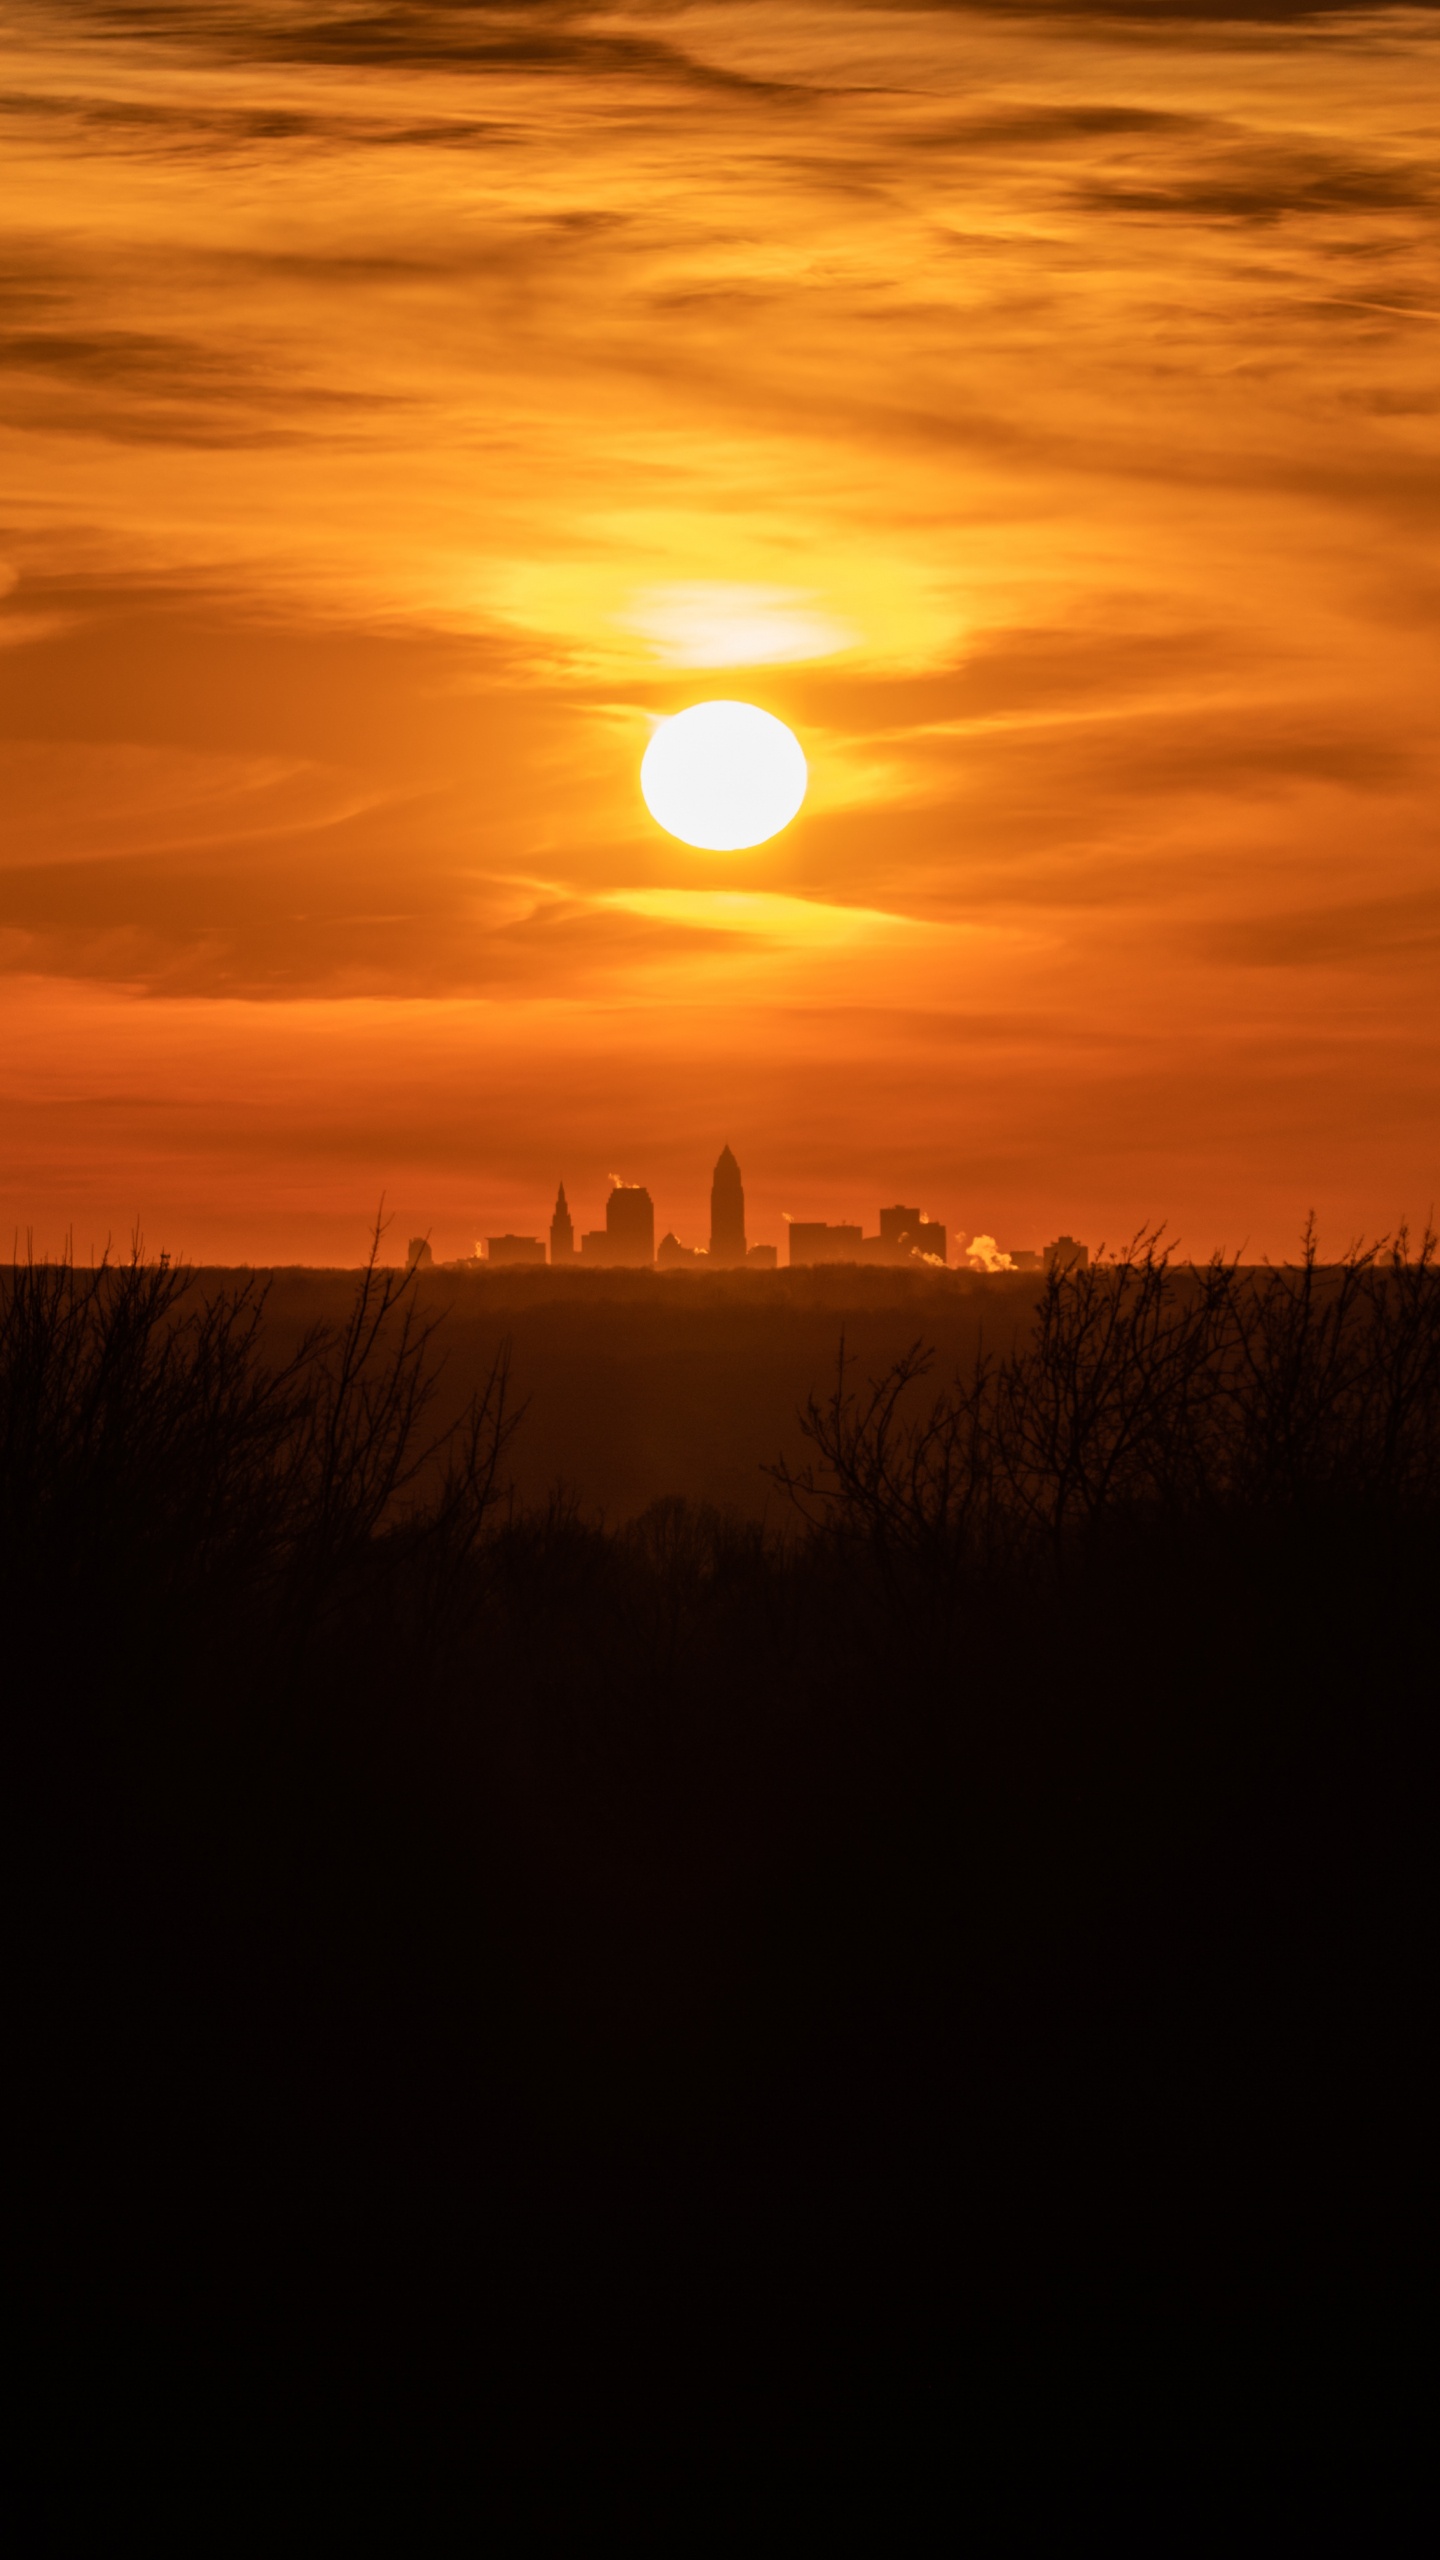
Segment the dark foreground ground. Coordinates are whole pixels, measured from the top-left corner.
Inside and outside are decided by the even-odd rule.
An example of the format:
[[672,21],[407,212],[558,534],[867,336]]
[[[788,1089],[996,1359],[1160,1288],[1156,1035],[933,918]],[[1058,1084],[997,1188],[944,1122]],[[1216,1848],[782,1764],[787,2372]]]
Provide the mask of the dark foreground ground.
[[[473,1437],[470,1477],[420,1529],[365,1477],[385,1411],[332,1393],[343,1341],[278,1420],[262,1371],[274,1338],[174,1351],[189,1299],[120,1274],[113,1305],[7,1301],[2,1390],[8,1744],[20,1926],[15,2066],[25,2389],[44,2547],[71,2548],[70,2501],[99,2474],[117,2514],[206,2549],[322,2543],[356,2507],[407,2550],[548,2536],[578,2511],[587,2535],[922,2534],[1025,2549],[1047,2511],[1095,2521],[1126,2547],[1172,2546],[1246,2490],[1256,2530],[1282,2530],[1314,2493],[1342,2501],[1359,2413],[1386,2425],[1364,2512],[1381,2518],[1413,2438],[1423,2298],[1437,1446],[1437,1303],[1427,1282],[1402,1343],[1392,1295],[1275,1337],[1232,1374],[1230,1335],[1186,1337],[1174,1292],[1125,1317],[1050,1295],[1051,1333],[971,1440],[878,1442],[864,1403],[824,1416],[809,1526],[776,1490],[790,1533],[673,1498],[610,1530],[569,1506],[498,1498],[525,1438]],[[840,1309],[780,1307],[776,1334],[647,1315],[664,1377],[760,1379],[754,1404],[824,1382]],[[1045,1424],[1050,1510],[1021,1518],[991,1462]],[[1091,1491],[1066,1528],[1055,1488],[1080,1451]],[[386,1309],[370,1383],[392,1381],[400,1310]],[[620,1415],[634,1414],[643,1347],[628,1337]]]

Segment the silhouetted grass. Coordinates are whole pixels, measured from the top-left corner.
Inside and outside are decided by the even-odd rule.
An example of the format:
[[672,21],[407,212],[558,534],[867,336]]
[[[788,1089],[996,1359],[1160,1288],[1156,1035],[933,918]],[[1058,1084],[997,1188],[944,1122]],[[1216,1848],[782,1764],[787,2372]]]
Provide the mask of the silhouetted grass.
[[201,1299],[186,1271],[140,1257],[90,1268],[17,1262],[0,1294],[0,1598],[36,1635],[79,1632],[102,1662],[127,1631],[144,1647],[165,1649],[170,1628],[263,1634],[295,1667],[340,1612],[368,1606],[397,1575],[419,1583],[432,1618],[448,1604],[502,1494],[501,1463],[517,1417],[508,1412],[505,1356],[449,1429],[432,1438],[425,1427],[437,1386],[436,1319],[418,1315],[412,1278],[378,1265],[379,1231],[344,1323],[314,1326],[279,1367],[266,1359],[266,1287],[254,1280]]
[[413,2384],[432,2414],[551,2404],[597,2413],[617,2375],[699,2427],[738,2404],[778,2416],[849,2382],[951,2390],[979,2331],[1002,2358],[1059,2327],[1266,2337],[1357,2287],[1378,2304],[1411,2274],[1440,1424],[1440,1281],[1431,1237],[1329,1266],[1179,1268],[1152,1247],[1047,1284],[1031,1343],[926,1400],[923,1346],[872,1385],[846,1363],[804,1416],[814,1458],[770,1531],[673,1499],[609,1533],[563,1495],[523,1513],[506,1498],[504,1362],[443,1444],[426,1435],[439,1346],[400,1276],[366,1270],[350,1317],[270,1366],[258,1287],[201,1298],[178,1271],[18,1266],[0,1298],[0,1549],[31,2024],[37,2230],[59,2366],[122,2351],[173,2382],[193,2344],[297,2410],[339,2383],[394,2415]]

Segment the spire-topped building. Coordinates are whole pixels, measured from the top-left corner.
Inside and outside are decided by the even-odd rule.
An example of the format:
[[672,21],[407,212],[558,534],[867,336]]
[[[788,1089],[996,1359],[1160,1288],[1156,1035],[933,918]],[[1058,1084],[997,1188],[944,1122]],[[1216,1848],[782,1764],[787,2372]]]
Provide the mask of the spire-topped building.
[[552,1265],[574,1259],[575,1248],[573,1223],[568,1210],[563,1180],[559,1186],[556,1204],[550,1227],[550,1261]]
[[738,1163],[728,1144],[723,1149],[714,1169],[711,1198],[711,1224],[709,1259],[713,1266],[733,1266],[745,1263],[747,1253],[743,1186]]

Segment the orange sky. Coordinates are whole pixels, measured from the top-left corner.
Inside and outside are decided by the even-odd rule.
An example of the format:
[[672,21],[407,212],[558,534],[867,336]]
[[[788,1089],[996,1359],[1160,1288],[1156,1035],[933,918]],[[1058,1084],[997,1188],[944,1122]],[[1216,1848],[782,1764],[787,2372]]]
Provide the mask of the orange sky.
[[[1167,1221],[1187,1246],[1285,1251],[1312,1203],[1332,1244],[1440,1201],[1440,837],[1435,798],[1440,606],[1440,18],[1431,8],[1327,14],[1246,0],[1239,24],[1187,7],[634,6],[0,2],[0,182],[9,252],[0,313],[0,1220],[47,1245],[129,1234],[204,1258],[356,1259],[377,1197],[446,1256],[493,1230],[538,1231],[562,1173],[581,1225],[599,1224],[609,1173],[650,1183],[662,1225],[703,1238],[710,1162],[728,1138],[745,1168],[752,1236],[780,1238],[782,1214],[865,1218],[893,1198],[1016,1246]],[[744,856],[688,852],[648,819],[636,779],[652,716],[714,693],[756,700],[793,722],[811,763],[811,801],[783,838]]]

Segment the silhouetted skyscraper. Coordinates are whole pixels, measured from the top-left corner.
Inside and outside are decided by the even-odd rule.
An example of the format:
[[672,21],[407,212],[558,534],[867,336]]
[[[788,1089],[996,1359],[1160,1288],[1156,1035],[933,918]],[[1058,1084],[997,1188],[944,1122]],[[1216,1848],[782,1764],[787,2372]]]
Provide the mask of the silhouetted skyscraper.
[[616,1266],[650,1267],[655,1259],[654,1209],[648,1190],[638,1185],[618,1184],[611,1191],[606,1209],[607,1261]]
[[709,1259],[714,1265],[733,1266],[745,1263],[747,1251],[745,1229],[744,1196],[739,1165],[727,1143],[716,1164],[712,1181]]
[[551,1265],[573,1259],[575,1254],[574,1228],[568,1209],[563,1181],[559,1185],[556,1205],[550,1227],[549,1253]]

